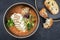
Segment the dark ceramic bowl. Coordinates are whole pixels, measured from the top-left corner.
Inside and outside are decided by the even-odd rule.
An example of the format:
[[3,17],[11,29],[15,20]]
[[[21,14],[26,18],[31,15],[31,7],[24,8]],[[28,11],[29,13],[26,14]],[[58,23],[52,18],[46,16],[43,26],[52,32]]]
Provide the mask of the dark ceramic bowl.
[[[25,38],[29,37],[34,34],[37,30],[39,26],[40,20],[39,15],[36,9],[31,5],[27,3],[21,2],[17,3],[16,3],[12,5],[6,10],[3,18],[3,22],[5,30],[12,36],[16,38]],[[38,19],[37,23],[38,22],[37,26],[34,31],[30,34],[26,36],[20,37],[22,36],[17,36],[13,34],[7,29],[5,21],[6,19],[5,20],[6,15],[9,10],[10,9],[16,5],[26,5],[32,8],[32,10],[33,8],[36,13]]]

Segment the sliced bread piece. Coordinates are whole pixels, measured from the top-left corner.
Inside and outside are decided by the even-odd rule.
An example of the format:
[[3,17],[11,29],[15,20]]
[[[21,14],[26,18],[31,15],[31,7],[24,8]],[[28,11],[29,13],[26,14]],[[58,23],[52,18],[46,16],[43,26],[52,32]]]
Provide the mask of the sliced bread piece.
[[46,7],[53,15],[58,14],[59,10],[59,7],[56,1],[54,0],[45,0],[44,3],[44,4]]
[[53,19],[51,18],[47,18],[45,23],[43,23],[43,27],[47,29],[48,27],[48,29],[51,28],[52,24],[53,26]]
[[42,8],[39,13],[40,15],[41,16],[46,19],[47,17],[48,19],[48,15],[45,8]]

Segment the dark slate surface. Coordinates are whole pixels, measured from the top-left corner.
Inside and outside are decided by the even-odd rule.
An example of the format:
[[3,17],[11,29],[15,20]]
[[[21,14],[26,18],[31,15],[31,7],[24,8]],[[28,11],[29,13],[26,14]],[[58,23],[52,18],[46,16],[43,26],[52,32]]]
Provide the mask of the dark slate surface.
[[15,38],[8,34],[4,28],[3,23],[3,17],[4,13],[8,7],[14,3],[18,2],[22,2],[23,1],[29,3],[34,6],[34,0],[0,0],[0,40],[60,40],[60,22],[57,22],[53,24],[52,28],[47,30],[47,29],[42,28],[42,24],[43,20],[41,17],[41,22],[38,29],[36,33],[30,37],[23,39],[19,39]]

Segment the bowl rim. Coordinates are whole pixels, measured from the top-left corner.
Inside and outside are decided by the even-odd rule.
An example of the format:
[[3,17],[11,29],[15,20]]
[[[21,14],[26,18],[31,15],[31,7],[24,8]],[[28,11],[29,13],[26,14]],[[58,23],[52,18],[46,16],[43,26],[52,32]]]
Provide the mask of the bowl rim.
[[[3,24],[5,29],[8,33],[9,34],[14,37],[17,38],[26,38],[32,36],[37,30],[39,26],[40,20],[40,19],[39,15],[37,11],[31,4],[24,2],[17,2],[19,3],[15,3],[8,7],[5,12],[3,16]],[[21,37],[22,36],[17,36],[8,31],[8,30],[5,25],[5,17],[7,13],[8,10],[12,7],[16,5],[18,5],[19,4],[24,4],[29,6],[33,8],[37,15],[38,19],[38,23],[36,29],[29,35]]]

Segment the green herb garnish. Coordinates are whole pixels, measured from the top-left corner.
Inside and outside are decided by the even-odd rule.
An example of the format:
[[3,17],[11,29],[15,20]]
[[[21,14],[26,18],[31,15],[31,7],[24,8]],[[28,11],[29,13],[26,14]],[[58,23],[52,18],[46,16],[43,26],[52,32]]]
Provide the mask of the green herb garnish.
[[29,30],[33,27],[32,23],[28,23],[27,26],[28,31]]
[[25,26],[26,26],[28,31],[31,30],[34,25],[35,21],[34,23],[35,19],[34,21],[35,16],[29,15],[29,18],[23,18],[24,23],[25,21]]
[[7,24],[8,27],[11,26],[15,25],[14,24],[12,19],[10,19],[12,18],[8,19]]

